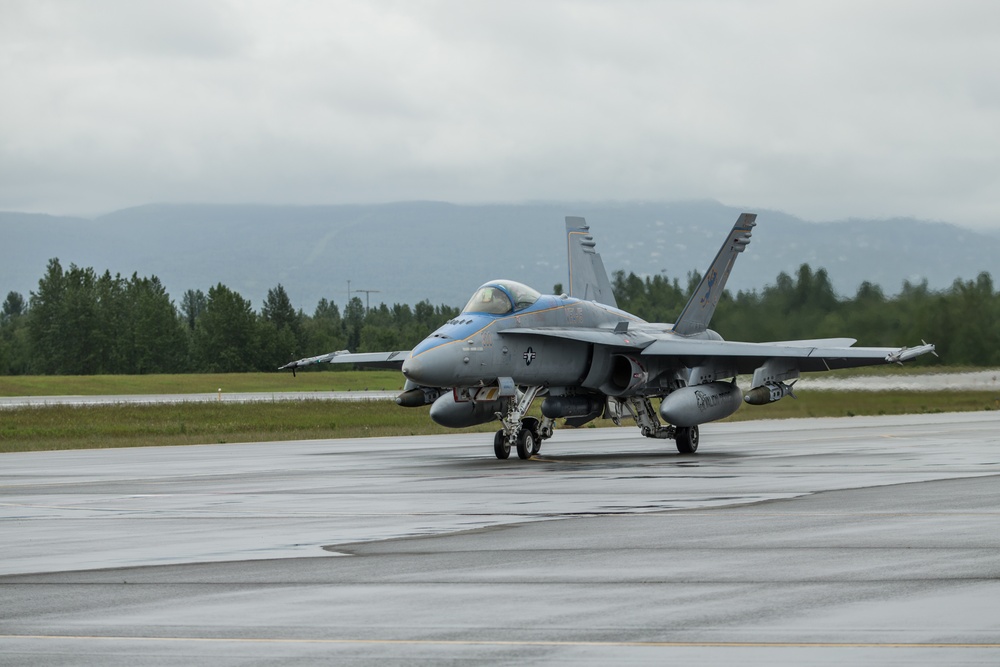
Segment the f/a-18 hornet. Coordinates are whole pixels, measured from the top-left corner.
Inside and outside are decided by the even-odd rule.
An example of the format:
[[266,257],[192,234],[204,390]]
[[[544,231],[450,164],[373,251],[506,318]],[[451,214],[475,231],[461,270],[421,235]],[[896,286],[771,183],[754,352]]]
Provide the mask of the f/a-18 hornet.
[[[650,323],[618,308],[606,271],[584,218],[566,217],[570,294],[546,295],[513,280],[491,280],[476,291],[458,316],[440,327],[410,351],[354,354],[340,351],[290,362],[281,369],[292,369],[325,362],[400,369],[405,378],[404,391],[395,399],[400,406],[415,407],[431,404],[430,417],[444,427],[461,428],[498,420],[501,426],[494,436],[494,453],[498,459],[508,459],[512,446],[523,460],[539,452],[542,441],[552,437],[557,418],[576,428],[602,416],[619,424],[622,417],[632,417],[644,437],[674,440],[680,454],[693,454],[699,446],[699,425],[728,417],[744,403],[763,406],[793,394],[793,386],[800,373],[901,362],[935,350],[932,344],[899,348],[853,347],[856,339],[838,338],[758,343],[726,341],[708,326],[738,255],[746,250],[757,215],[741,214],[705,275],[674,324]],[[743,394],[736,383],[736,375],[752,375],[751,389]],[[541,419],[527,414],[537,398],[541,398]]]

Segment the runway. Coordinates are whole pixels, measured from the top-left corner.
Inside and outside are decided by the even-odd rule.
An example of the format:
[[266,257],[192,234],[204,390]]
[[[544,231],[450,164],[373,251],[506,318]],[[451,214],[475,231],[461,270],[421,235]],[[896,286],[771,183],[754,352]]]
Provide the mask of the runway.
[[916,416],[745,422],[705,425],[698,455],[678,456],[671,442],[644,440],[633,428],[560,430],[533,461],[495,460],[489,434],[12,454],[0,455],[0,664],[211,665],[340,663],[345,664],[825,664],[999,664],[1000,660],[1000,412]]

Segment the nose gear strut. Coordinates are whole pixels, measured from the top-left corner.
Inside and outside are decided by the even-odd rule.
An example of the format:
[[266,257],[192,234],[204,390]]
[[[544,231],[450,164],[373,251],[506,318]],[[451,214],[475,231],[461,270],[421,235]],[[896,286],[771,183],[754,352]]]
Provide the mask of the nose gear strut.
[[511,447],[514,446],[520,459],[527,459],[539,452],[542,440],[552,437],[554,426],[554,419],[545,417],[541,420],[525,416],[542,388],[541,386],[529,386],[517,392],[516,401],[511,401],[506,414],[498,412],[497,416],[504,427],[497,431],[494,438],[494,449],[497,459],[505,459],[509,457]]

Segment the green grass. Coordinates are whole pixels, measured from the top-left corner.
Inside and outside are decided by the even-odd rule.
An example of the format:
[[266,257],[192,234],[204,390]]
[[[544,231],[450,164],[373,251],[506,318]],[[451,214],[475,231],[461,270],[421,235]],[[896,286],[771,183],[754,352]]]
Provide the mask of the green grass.
[[212,393],[220,389],[224,392],[346,391],[351,390],[399,390],[403,384],[403,377],[399,372],[390,370],[370,371],[323,371],[299,372],[295,378],[290,372],[215,374],[131,375],[70,376],[0,376],[0,396],[106,395]]
[[391,401],[310,401],[263,402],[243,404],[215,403],[195,403],[160,405],[56,406],[7,409],[0,411],[0,452],[93,448],[175,445],[410,435],[448,432],[429,420],[428,408],[403,409]]
[[758,419],[772,419],[869,416],[901,414],[916,414],[1000,410],[1000,395],[996,392],[962,391],[914,392],[900,390],[872,392],[826,391],[803,391],[794,399],[787,397],[775,403],[762,406],[743,405],[739,411],[725,421],[738,421]]
[[[400,408],[391,401],[342,402],[313,400],[297,402],[262,402],[246,404],[196,403],[165,405],[55,406],[0,409],[0,452],[93,448],[151,446],[437,434],[455,432],[432,423],[427,408]],[[729,421],[807,417],[848,417],[866,415],[1000,410],[1000,397],[994,392],[812,392],[805,392],[796,400],[788,398],[767,406],[743,406]],[[487,433],[497,429],[495,423],[467,429]],[[597,420],[589,426],[609,426],[609,420]],[[632,429],[630,419],[622,425]]]

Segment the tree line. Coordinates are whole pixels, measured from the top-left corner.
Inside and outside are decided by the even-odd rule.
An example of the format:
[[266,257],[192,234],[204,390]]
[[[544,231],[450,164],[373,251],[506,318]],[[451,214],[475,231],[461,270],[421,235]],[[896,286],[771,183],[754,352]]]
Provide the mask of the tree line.
[[[342,311],[334,302],[322,298],[311,315],[294,308],[282,284],[270,289],[259,311],[244,297],[220,283],[207,290],[187,290],[175,305],[158,278],[101,274],[71,264],[67,270],[54,258],[28,298],[10,291],[0,310],[0,374],[118,374],[269,371],[295,359],[341,349],[363,352],[409,349],[450,318],[457,316],[460,309],[423,301],[415,305],[381,305],[367,310],[359,297],[351,298]],[[1000,366],[1000,299],[987,272],[972,280],[957,280],[947,290],[931,291],[926,284],[905,282],[899,295],[887,297],[879,286],[864,281],[850,299],[836,296],[826,271],[803,264],[794,276],[781,272],[774,283],[760,290],[724,292],[711,326],[729,340],[757,341],[844,337],[858,338],[859,345],[896,346],[934,342],[944,362],[951,365]],[[616,271],[612,279],[618,306],[651,322],[673,322],[701,277],[696,273],[688,274],[685,286],[662,275],[643,277]]]
[[[861,283],[853,297],[841,299],[835,292],[825,269],[814,270],[807,264],[802,264],[794,276],[781,272],[774,283],[759,290],[724,292],[710,326],[728,340],[757,342],[799,339],[845,337],[856,338],[859,346],[887,346],[919,345],[922,340],[935,343],[942,362],[949,365],[1000,366],[1000,294],[995,290],[990,273],[982,272],[973,280],[956,279],[949,288],[937,291],[929,289],[926,280],[916,283],[905,281],[899,294],[888,297],[879,286],[866,281]],[[688,275],[686,287],[661,275],[643,278],[617,271],[613,276],[613,289],[619,306],[650,321],[672,322],[702,278],[697,272]],[[933,356],[928,355],[917,360],[921,364],[936,363]]]
[[0,311],[0,374],[63,374],[67,375],[269,371],[295,359],[341,349],[369,351],[410,349],[436,328],[459,313],[459,309],[422,302],[414,305],[377,306],[367,311],[359,297],[351,298],[342,312],[335,303],[322,298],[311,316],[294,308],[282,284],[270,289],[259,312],[248,299],[220,283],[204,291],[187,290],[176,306],[157,277],[122,276],[71,265],[66,269],[54,258],[29,298],[10,291]]

